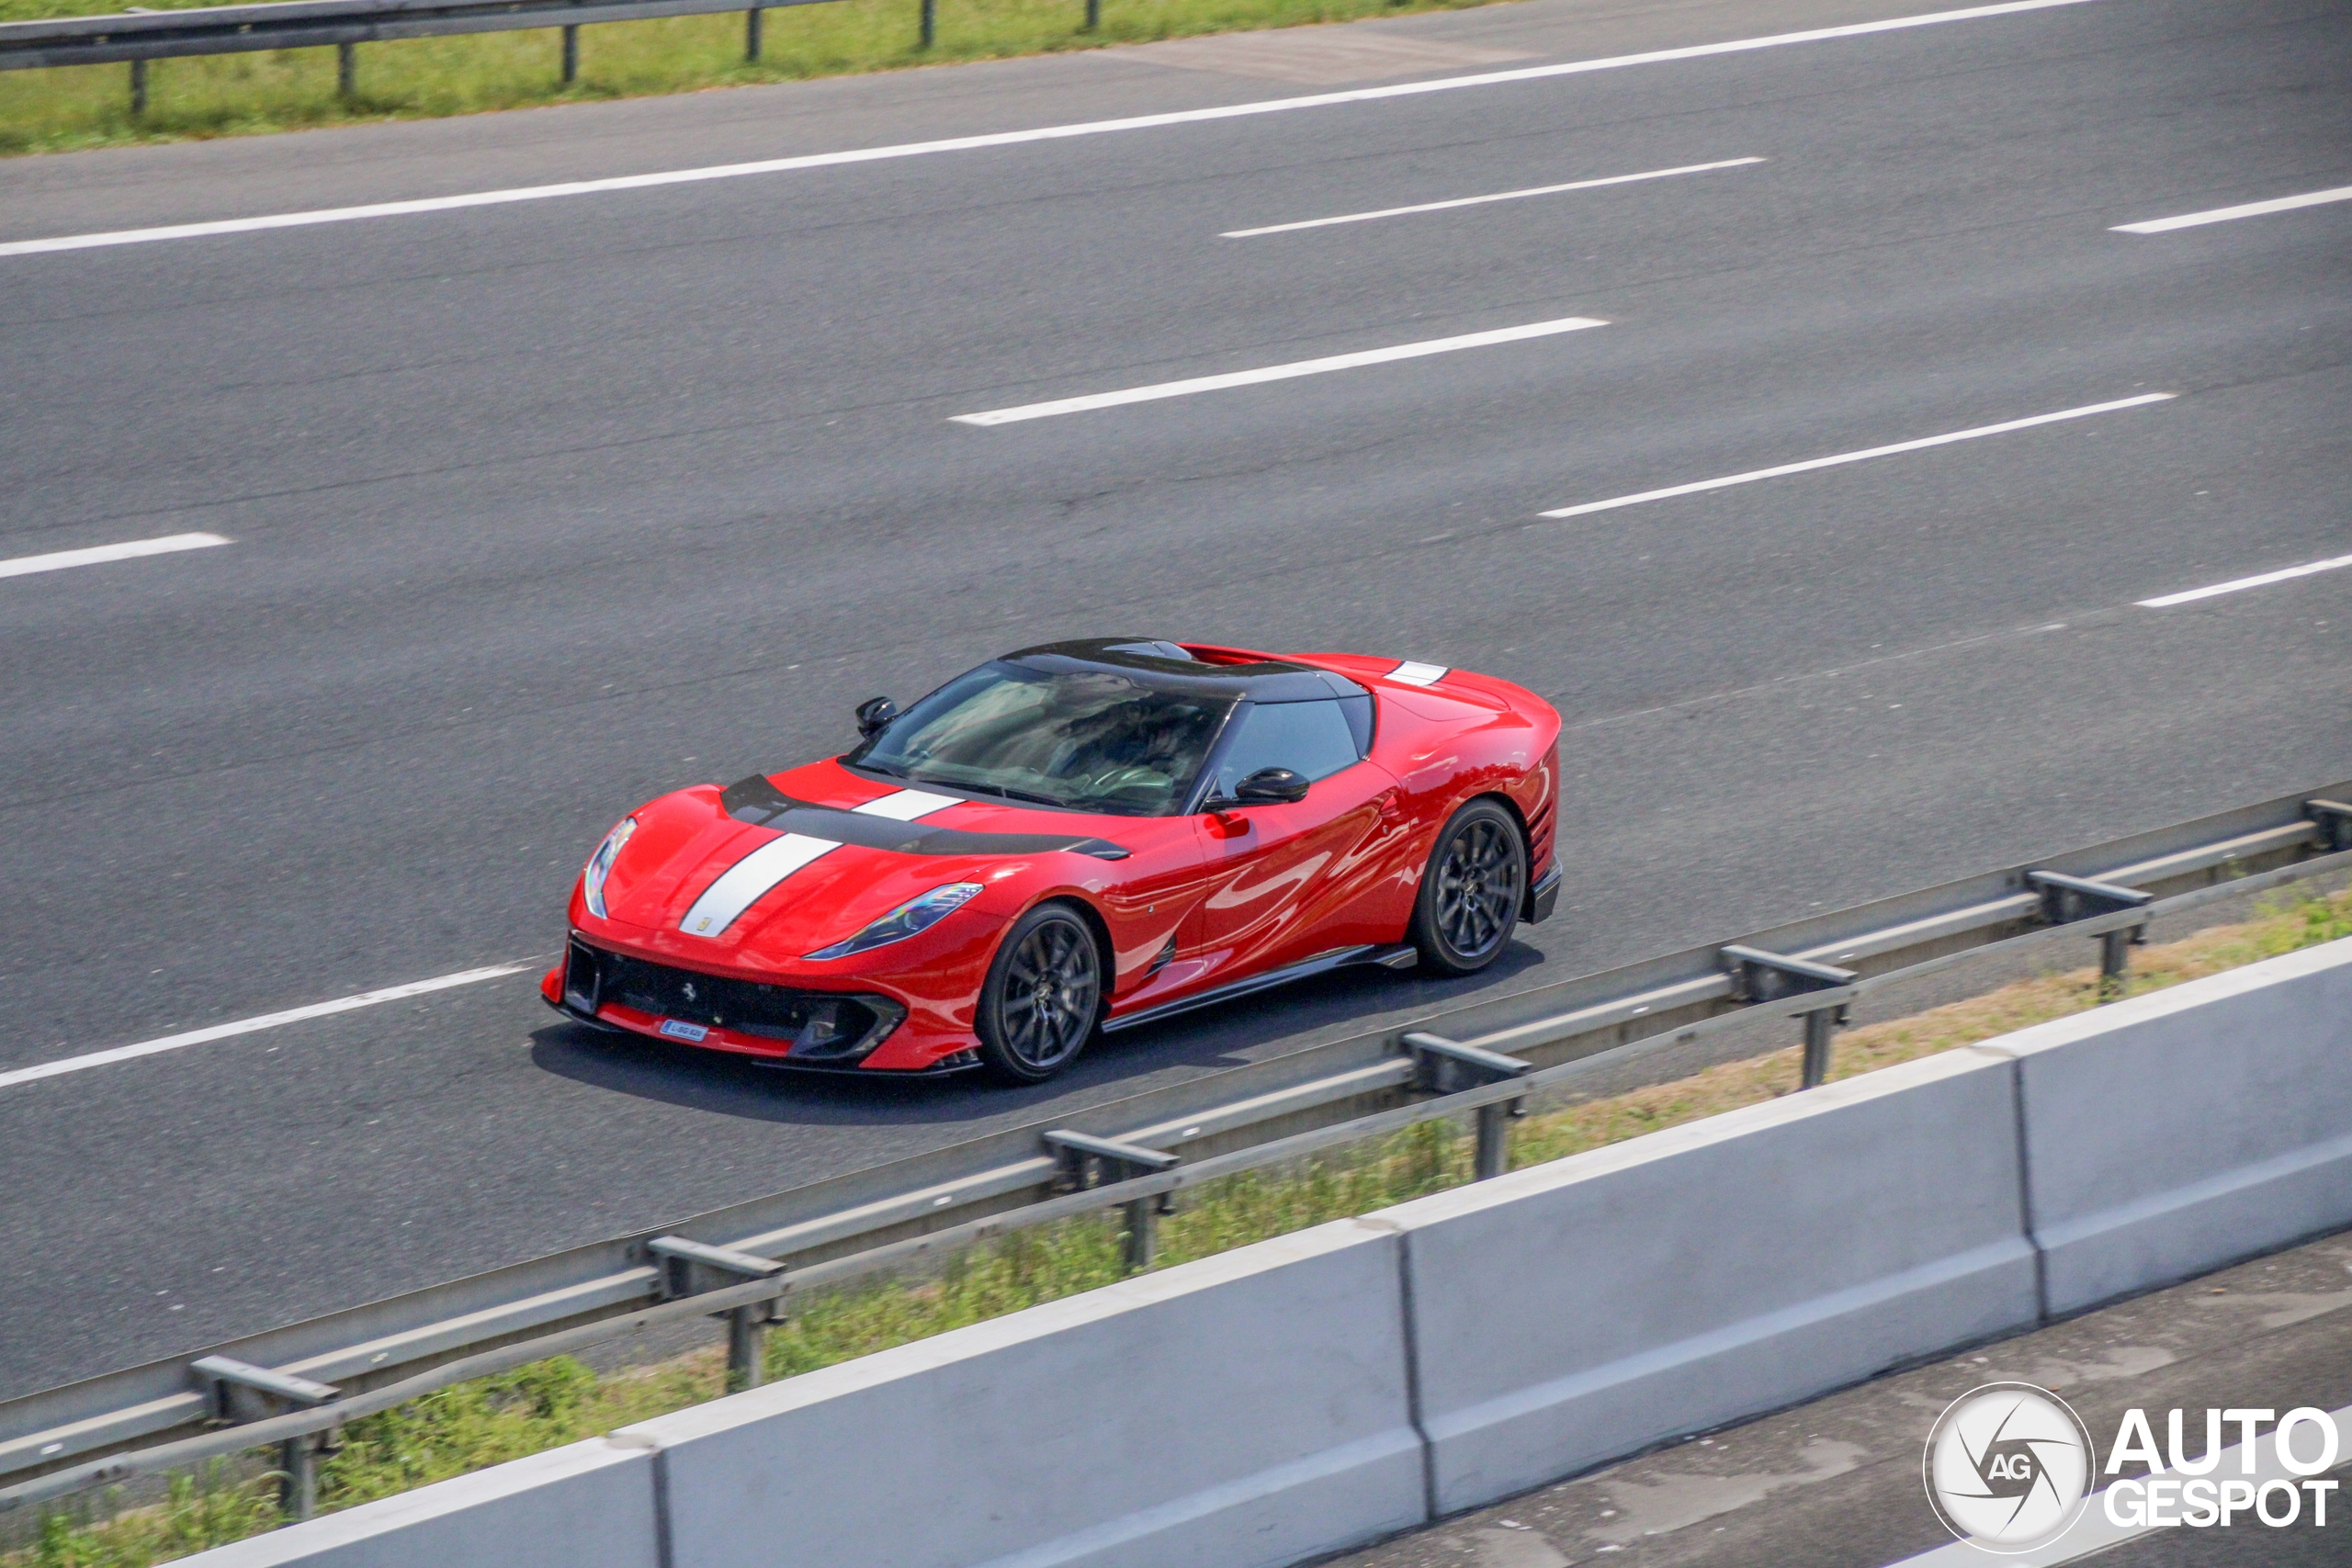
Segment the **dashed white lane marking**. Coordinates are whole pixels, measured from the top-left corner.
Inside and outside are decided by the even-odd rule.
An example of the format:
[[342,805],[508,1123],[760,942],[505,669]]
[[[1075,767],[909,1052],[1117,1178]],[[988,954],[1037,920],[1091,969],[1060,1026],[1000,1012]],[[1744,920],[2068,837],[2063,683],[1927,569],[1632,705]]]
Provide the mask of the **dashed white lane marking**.
[[1737,53],[2096,3],[2092,0],[2009,0],[2000,4],[1608,58],[1113,119],[706,167],[256,217],[2,243],[0,257],[242,233],[629,190],[1072,138],[1359,103]]
[[1417,207],[1385,207],[1377,211],[1351,211],[1332,219],[1307,219],[1302,223],[1272,223],[1264,228],[1228,228],[1217,240],[1251,240],[1258,235],[1286,235],[1305,228],[1330,228],[1336,223],[1370,223],[1375,219],[1401,219],[1419,211],[1448,211],[1455,207],[1483,207],[1488,202],[1516,202],[1532,195],[1558,195],[1564,190],[1596,190],[1603,186],[1629,186],[1645,179],[1669,179],[1677,174],[1704,174],[1710,169],[1738,169],[1753,163],[1765,163],[1760,157],[1728,157],[1722,163],[1694,163],[1677,169],[1648,169],[1641,174],[1613,174],[1607,179],[1578,179],[1564,186],[1531,186],[1525,190],[1498,190],[1492,195],[1459,195],[1450,202],[1422,202]]
[[2261,587],[2352,566],[2351,555],[2310,563],[2143,601],[2135,602],[2139,607],[2165,608],[2251,589]]
[[1914,440],[1826,457],[1544,512],[1539,515],[1555,520],[1661,500],[1714,491],[1770,479],[1939,446],[2169,400],[2178,394],[2155,392]]
[[2352,186],[2113,227],[2111,231],[2145,235],[2265,215],[2352,199]]
[[0,577],[37,573],[164,554],[228,545],[232,540],[210,533],[191,533],[0,560]]
[[1227,373],[954,416],[953,422],[985,427],[1336,371],[1557,334],[1608,324],[1600,319],[1573,317],[1490,331]]
[[175,1050],[516,974],[527,967],[526,964],[507,964],[456,973],[256,1017],[0,1073],[0,1089]]
[[1224,232],[1218,237],[1238,238],[1261,236],[1565,193],[1761,164],[1767,160],[1758,155],[1713,163],[1644,172],[1338,216]]

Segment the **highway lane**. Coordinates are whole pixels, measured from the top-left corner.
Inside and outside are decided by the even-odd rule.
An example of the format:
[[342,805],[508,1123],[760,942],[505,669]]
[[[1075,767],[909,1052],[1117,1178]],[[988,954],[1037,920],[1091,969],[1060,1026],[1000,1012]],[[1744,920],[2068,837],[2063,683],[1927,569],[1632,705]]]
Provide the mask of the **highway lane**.
[[[602,827],[644,795],[838,748],[858,697],[914,690],[1004,647],[1116,625],[1286,647],[1361,647],[1498,671],[1551,695],[1566,715],[1577,863],[1561,916],[1486,986],[1521,986],[2342,775],[2348,753],[2342,581],[2321,576],[2162,612],[2132,600],[2345,552],[2345,208],[2132,237],[2109,225],[2343,183],[2347,33],[2332,7],[2100,4],[1776,51],[1096,140],[365,225],[0,262],[6,556],[205,528],[235,545],[0,582],[11,688],[0,772],[11,908],[0,1069],[553,948],[561,888]],[[17,1391],[977,1133],[1000,1121],[1409,1014],[1440,987],[1354,977],[1125,1042],[1046,1092],[833,1090],[573,1035],[510,982],[0,1091],[11,1236],[55,1264],[0,1286],[0,1390]],[[1577,315],[1611,324],[1558,337],[984,431],[952,414]],[[2154,390],[2173,402],[1556,523],[1542,510]],[[1751,155],[1765,164],[1238,242],[1236,228]]]

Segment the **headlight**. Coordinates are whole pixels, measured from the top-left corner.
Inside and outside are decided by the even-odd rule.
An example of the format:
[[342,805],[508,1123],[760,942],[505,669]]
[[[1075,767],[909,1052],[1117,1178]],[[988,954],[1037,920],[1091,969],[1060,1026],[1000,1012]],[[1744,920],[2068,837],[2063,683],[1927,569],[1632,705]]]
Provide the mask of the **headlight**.
[[639,826],[634,816],[625,818],[609,831],[585,867],[583,874],[585,900],[590,911],[599,919],[609,919],[604,897],[605,884],[619,853]]
[[929,928],[982,891],[982,884],[960,883],[936,888],[899,907],[844,941],[806,955],[811,962],[842,958],[909,938]]

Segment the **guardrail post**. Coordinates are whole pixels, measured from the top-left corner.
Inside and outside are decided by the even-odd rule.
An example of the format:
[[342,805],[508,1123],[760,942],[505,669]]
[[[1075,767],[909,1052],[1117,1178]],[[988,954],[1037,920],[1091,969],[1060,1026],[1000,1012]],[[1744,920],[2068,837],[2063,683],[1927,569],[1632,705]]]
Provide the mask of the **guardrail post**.
[[933,47],[935,32],[935,0],[921,0],[919,50],[928,51]]
[[[213,1421],[226,1425],[238,1424],[250,1407],[248,1396],[258,1396],[270,1410],[311,1408],[333,1403],[343,1396],[339,1387],[220,1356],[206,1356],[190,1363],[191,1370],[203,1381]],[[316,1509],[316,1469],[320,1440],[316,1434],[303,1434],[279,1443],[280,1506],[288,1518],[298,1522],[312,1518]]]
[[573,85],[577,81],[579,58],[578,44],[579,25],[564,25],[561,29],[561,83],[566,85]]
[[2304,813],[2320,831],[2325,852],[2334,853],[2352,850],[2352,805],[2324,799],[2312,798],[2304,803]]
[[[2041,917],[2048,925],[2061,925],[2115,912],[2143,908],[2154,900],[2152,893],[2047,871],[2030,871],[2026,880],[2041,897]],[[2128,969],[2128,948],[2145,942],[2146,921],[2099,933],[2102,990],[2117,989]]]
[[1086,0],[1084,31],[1091,33],[1099,30],[1101,12],[1101,0]]
[[745,58],[747,62],[756,62],[761,60],[763,50],[763,9],[753,6],[746,12],[746,31]]
[[141,59],[130,62],[130,114],[135,118],[144,116],[148,107],[148,61]]
[[[667,1235],[650,1239],[646,1245],[660,1267],[662,1299],[676,1300],[696,1294],[695,1270],[697,1267],[733,1280],[769,1279],[786,1270],[783,1261]],[[734,1307],[719,1314],[727,1320],[727,1389],[731,1393],[760,1385],[763,1379],[764,1330],[775,1321],[774,1302],[756,1302]]]
[[[1182,1156],[1169,1152],[1062,1129],[1046,1131],[1043,1139],[1060,1168],[1056,1185],[1065,1191],[1084,1191],[1109,1180],[1114,1182],[1164,1171],[1182,1163]],[[1123,1263],[1130,1273],[1150,1268],[1156,1250],[1156,1218],[1172,1210],[1171,1193],[1127,1201],[1124,1205]]]
[[1819,1087],[1825,1082],[1831,1060],[1833,1032],[1843,1008],[1816,1010],[1804,1014],[1804,1032],[1801,1088],[1809,1089]]
[[[1414,1058],[1413,1089],[1442,1095],[1523,1077],[1534,1069],[1532,1063],[1425,1032],[1414,1032],[1402,1035],[1401,1043]],[[1474,1161],[1474,1179],[1484,1180],[1503,1175],[1508,1169],[1508,1121],[1523,1113],[1523,1098],[1478,1106],[1476,1115],[1476,1142]]]
[[281,1490],[281,1509],[291,1521],[301,1522],[314,1518],[316,1510],[318,1439],[314,1435],[304,1435],[285,1440],[280,1446]]
[[735,1393],[760,1386],[764,1381],[763,1355],[764,1331],[769,1320],[763,1303],[757,1306],[741,1306],[728,1312],[728,1392]]
[[356,96],[356,44],[348,41],[337,45],[337,91],[339,98],[347,101]]
[[[1723,958],[1729,963],[1735,999],[1753,1003],[1838,989],[1854,985],[1856,972],[1817,962],[1730,943],[1720,950]],[[1814,1089],[1825,1082],[1830,1063],[1833,1030],[1846,1022],[1848,1001],[1840,1000],[1833,1004],[1804,1011],[1804,1035],[1801,1071],[1801,1089]]]

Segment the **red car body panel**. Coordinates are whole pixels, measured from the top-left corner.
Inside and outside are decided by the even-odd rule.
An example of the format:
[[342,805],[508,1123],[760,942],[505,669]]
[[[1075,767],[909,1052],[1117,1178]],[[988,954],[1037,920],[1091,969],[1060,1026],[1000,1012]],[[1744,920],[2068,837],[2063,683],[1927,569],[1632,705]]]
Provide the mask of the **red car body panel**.
[[[792,801],[835,808],[924,809],[912,828],[1100,841],[1126,852],[1117,859],[1057,845],[1012,852],[907,852],[845,842],[819,850],[707,936],[683,929],[691,910],[746,856],[789,835],[730,815],[719,785],[697,785],[660,797],[633,812],[637,827],[604,878],[602,916],[590,908],[585,875],[574,884],[568,914],[576,947],[677,973],[813,995],[884,998],[905,1014],[854,1067],[865,1072],[933,1072],[976,1062],[975,1006],[1004,928],[1046,899],[1069,900],[1091,914],[1109,955],[1105,1027],[1340,951],[1385,949],[1405,941],[1420,877],[1439,829],[1469,799],[1491,795],[1510,803],[1527,829],[1532,879],[1554,864],[1559,717],[1543,699],[1504,681],[1452,670],[1414,681],[1430,668],[1348,654],[1271,655],[1192,644],[1185,650],[1209,666],[1272,660],[1341,674],[1374,696],[1374,734],[1364,760],[1315,782],[1304,800],[1168,817],[1095,814],[897,784],[827,759],[767,777]],[[794,1043],[720,1017],[694,1024],[620,997],[568,995],[563,963],[541,985],[549,1003],[604,1025],[797,1066]],[[842,958],[810,957],[934,888],[963,882],[981,886],[967,903],[918,934]]]

